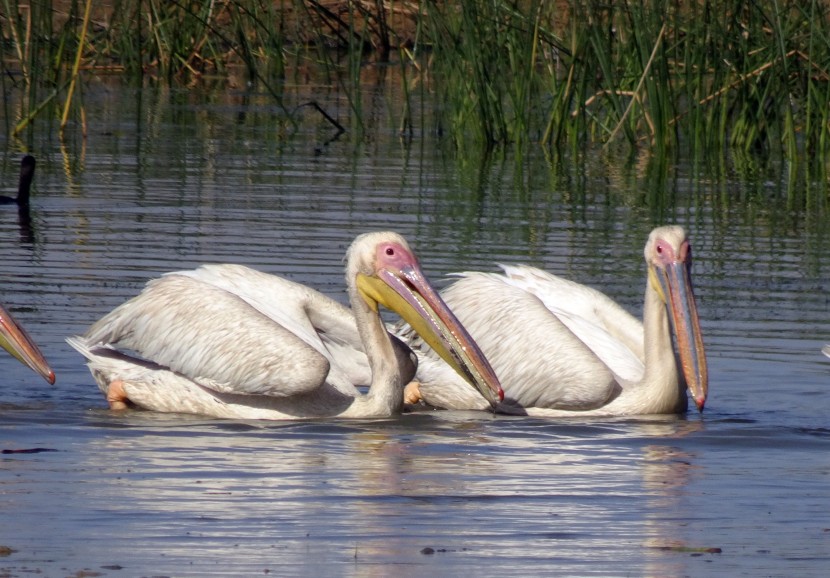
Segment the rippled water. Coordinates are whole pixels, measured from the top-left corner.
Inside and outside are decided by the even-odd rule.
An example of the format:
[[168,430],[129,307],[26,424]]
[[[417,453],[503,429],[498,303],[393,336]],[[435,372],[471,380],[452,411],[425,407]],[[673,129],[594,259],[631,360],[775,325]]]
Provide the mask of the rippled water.
[[[830,339],[829,225],[814,213],[786,209],[786,172],[710,184],[682,166],[664,179],[607,160],[551,162],[535,151],[522,160],[494,155],[480,162],[448,149],[427,133],[403,144],[382,122],[358,145],[347,136],[328,143],[330,129],[309,119],[297,136],[283,136],[278,114],[265,105],[194,101],[162,93],[141,98],[112,89],[87,95],[89,138],[59,142],[46,130],[32,136],[31,150],[38,158],[31,231],[22,229],[12,208],[0,212],[3,300],[41,345],[59,377],[50,388],[8,357],[0,360],[4,373],[0,405],[0,503],[0,574],[62,576],[87,571],[111,576],[208,575],[479,575],[823,576],[830,561],[830,361],[819,352]],[[645,278],[642,249],[651,227],[668,220],[686,225],[695,251],[694,273],[710,365],[710,400],[704,415],[618,420],[550,421],[475,413],[434,412],[378,421],[283,423],[237,422],[144,412],[110,413],[81,360],[63,341],[133,294],[152,276],[208,262],[241,262],[303,282],[344,301],[342,255],[354,235],[370,229],[396,229],[409,239],[436,285],[451,271],[494,268],[494,262],[527,262],[599,288],[639,313]],[[13,192],[21,153],[6,149],[0,160],[5,195]],[[660,187],[670,189],[668,204],[652,195]]]

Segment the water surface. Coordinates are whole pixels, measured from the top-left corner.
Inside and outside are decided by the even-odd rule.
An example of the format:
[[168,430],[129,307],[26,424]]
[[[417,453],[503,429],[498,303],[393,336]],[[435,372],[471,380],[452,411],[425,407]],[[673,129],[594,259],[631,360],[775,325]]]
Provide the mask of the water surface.
[[[22,228],[14,209],[0,213],[3,300],[41,345],[59,377],[51,388],[5,357],[0,419],[0,528],[0,573],[11,576],[96,574],[109,576],[302,575],[450,575],[824,576],[830,560],[830,419],[830,362],[819,350],[830,338],[828,276],[830,225],[807,210],[787,207],[787,171],[709,183],[683,162],[659,178],[606,157],[551,161],[535,150],[519,161],[511,155],[469,156],[425,132],[407,143],[380,119],[368,137],[330,140],[329,129],[310,118],[294,136],[282,136],[280,113],[265,104],[114,90],[87,94],[89,136],[61,142],[48,129],[33,133],[29,147],[39,160],[29,228]],[[444,285],[447,272],[469,269],[494,270],[497,262],[529,263],[601,289],[639,315],[645,280],[642,249],[650,229],[666,221],[686,226],[694,248],[694,275],[710,365],[710,400],[704,415],[610,420],[544,420],[465,412],[434,412],[373,421],[243,422],[144,412],[111,413],[78,355],[62,341],[139,291],[148,278],[209,262],[242,262],[310,285],[344,302],[343,252],[357,233],[388,228],[407,236],[436,285]],[[14,189],[21,153],[10,145],[0,158],[5,195]],[[654,194],[667,188],[669,202]]]

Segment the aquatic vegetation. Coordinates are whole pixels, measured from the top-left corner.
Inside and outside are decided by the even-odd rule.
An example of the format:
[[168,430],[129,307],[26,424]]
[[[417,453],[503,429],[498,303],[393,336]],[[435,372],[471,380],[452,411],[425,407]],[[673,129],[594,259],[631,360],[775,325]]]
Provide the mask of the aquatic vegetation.
[[[37,3],[3,0],[3,90],[24,87],[23,106],[5,116],[17,119],[12,131],[19,134],[34,116],[47,113],[54,102],[62,111],[61,126],[83,120],[83,83],[103,74],[119,74],[131,82],[195,87],[209,78],[224,78],[229,88],[252,85],[270,95],[289,118],[300,103],[290,92],[299,81],[334,88],[349,101],[348,121],[338,121],[358,134],[371,115],[364,101],[367,87],[383,81],[389,85],[386,106],[390,124],[410,136],[414,127],[448,136],[460,147],[522,146],[535,142],[552,149],[621,146],[659,156],[690,152],[695,156],[715,158],[727,151],[777,156],[793,161],[826,156],[830,143],[830,4],[816,0],[743,2],[736,0],[702,0],[690,3],[673,0],[631,0],[613,3],[529,0],[525,2],[469,0],[460,3],[269,0],[219,0],[205,3],[180,0],[115,1],[99,7],[88,0],[53,0]],[[419,116],[415,113],[426,102],[435,113]]]

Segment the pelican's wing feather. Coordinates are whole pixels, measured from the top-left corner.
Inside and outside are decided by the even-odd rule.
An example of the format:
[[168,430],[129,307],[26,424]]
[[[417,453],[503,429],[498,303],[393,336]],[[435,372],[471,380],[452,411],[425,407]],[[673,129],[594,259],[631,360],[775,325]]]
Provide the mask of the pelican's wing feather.
[[118,307],[94,324],[83,338],[91,346],[100,345],[133,351],[141,357],[184,376],[199,384],[219,392],[287,396],[313,391],[324,382],[329,369],[329,362],[310,345],[280,324],[258,311],[236,295],[187,275],[170,274],[149,282],[141,294]]
[[[485,354],[504,387],[506,401],[526,406],[545,406],[575,409],[588,409],[604,404],[616,391],[616,383],[612,374],[591,350],[574,336],[562,322],[550,312],[536,295],[506,282],[505,276],[494,273],[466,272],[458,275],[458,279],[442,291],[443,298]],[[420,388],[425,399],[433,398],[446,402],[451,394],[463,404],[468,396],[459,391],[451,391],[449,387],[452,377],[450,372],[439,373],[433,365],[434,361],[422,353],[419,372]],[[413,342],[420,350],[423,345]]]
[[137,358],[108,346],[90,344],[84,337],[74,336],[65,340],[87,359],[92,375],[103,393],[107,395],[112,379],[120,380],[130,402],[138,406],[155,411],[198,414],[223,418],[246,419],[295,419],[299,417],[324,416],[332,412],[343,411],[351,404],[352,398],[344,395],[327,384],[308,394],[285,397],[220,392],[197,383],[178,373],[149,361]]
[[234,294],[258,311],[304,341],[327,359],[330,365],[328,381],[343,391],[353,394],[355,390],[352,384],[367,385],[371,382],[371,373],[354,317],[350,309],[317,291],[306,286],[275,275],[268,274],[240,265],[230,264],[216,265],[202,265],[198,269],[177,273],[189,276]]
[[642,323],[604,294],[592,288],[551,274],[537,268],[520,265],[501,265],[506,283],[534,295],[580,340],[588,346],[620,380],[631,382],[641,379],[644,371],[643,333]]

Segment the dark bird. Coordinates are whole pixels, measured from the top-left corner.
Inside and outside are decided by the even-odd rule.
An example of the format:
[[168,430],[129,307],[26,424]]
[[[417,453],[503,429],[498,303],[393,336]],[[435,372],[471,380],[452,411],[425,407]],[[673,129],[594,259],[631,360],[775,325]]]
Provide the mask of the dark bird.
[[36,161],[34,157],[30,155],[25,155],[21,161],[21,166],[19,178],[17,197],[0,196],[0,204],[16,204],[21,207],[28,207],[29,203],[30,188],[32,183],[35,171]]

